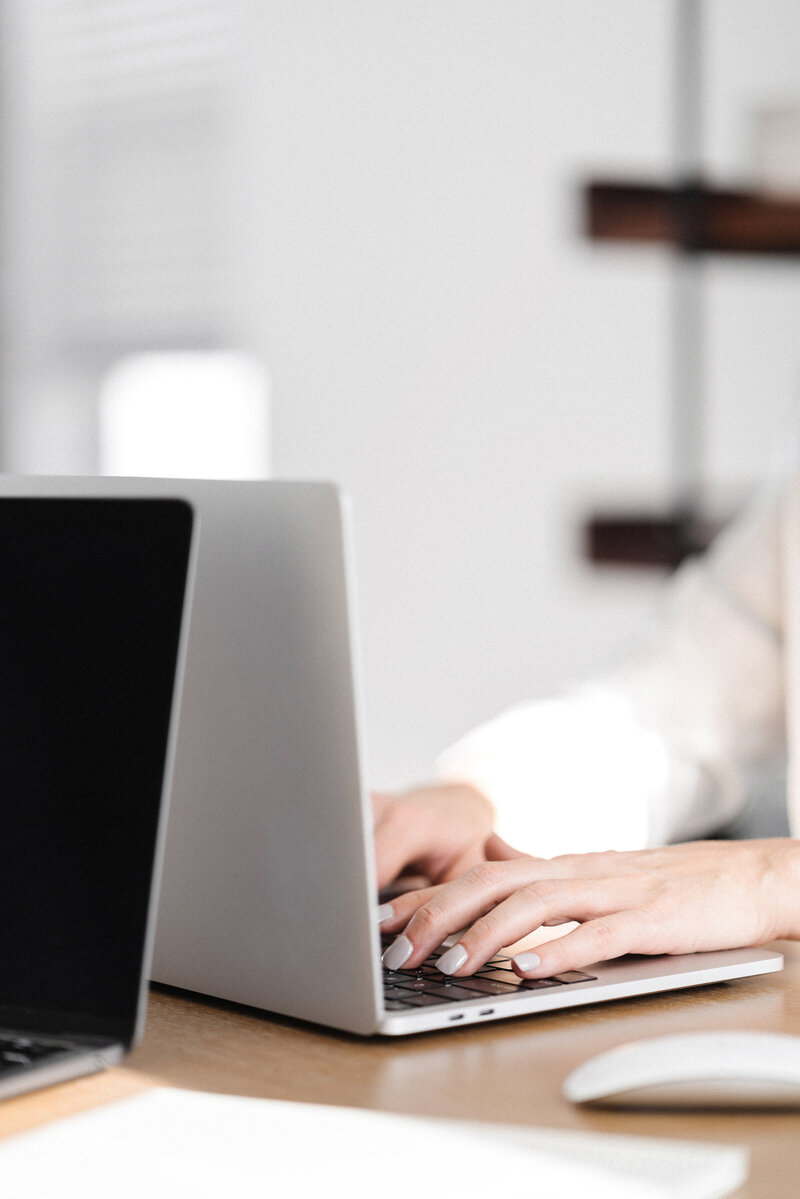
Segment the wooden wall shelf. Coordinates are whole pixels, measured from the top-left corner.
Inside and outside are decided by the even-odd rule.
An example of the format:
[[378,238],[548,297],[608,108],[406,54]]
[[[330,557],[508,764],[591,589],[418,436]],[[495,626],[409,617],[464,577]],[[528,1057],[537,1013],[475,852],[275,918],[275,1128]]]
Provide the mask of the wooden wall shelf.
[[586,232],[589,238],[627,242],[665,243],[690,252],[716,252],[779,255],[800,255],[800,196],[796,199],[771,196],[743,190],[723,190],[692,184],[672,187],[614,181],[595,181],[586,185]]
[[584,529],[585,553],[589,560],[597,564],[623,566],[657,567],[672,571],[688,557],[706,549],[726,522],[705,520],[689,512],[649,513],[632,511],[628,513],[618,512],[597,513],[589,519]]

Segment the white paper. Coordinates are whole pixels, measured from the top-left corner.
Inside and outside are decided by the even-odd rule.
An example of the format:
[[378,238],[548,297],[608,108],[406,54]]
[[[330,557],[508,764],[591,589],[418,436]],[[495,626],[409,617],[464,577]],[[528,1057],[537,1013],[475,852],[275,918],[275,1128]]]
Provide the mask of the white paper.
[[679,1199],[721,1199],[744,1181],[747,1171],[747,1152],[741,1148],[648,1138],[606,1136],[389,1115],[361,1110],[155,1088],[132,1098],[59,1121],[0,1143],[0,1176],[3,1193],[18,1199],[139,1199],[170,1195],[178,1199],[261,1199],[268,1196],[348,1195],[348,1199],[379,1199],[380,1194],[412,1192],[417,1182],[436,1195],[446,1188],[461,1196],[483,1195],[492,1184],[503,1193],[547,1199]]

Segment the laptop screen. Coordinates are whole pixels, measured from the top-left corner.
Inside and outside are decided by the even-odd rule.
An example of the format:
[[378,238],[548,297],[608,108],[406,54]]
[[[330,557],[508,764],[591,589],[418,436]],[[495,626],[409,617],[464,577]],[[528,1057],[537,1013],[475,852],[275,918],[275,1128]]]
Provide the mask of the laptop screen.
[[0,1027],[20,1020],[19,1011],[34,1013],[40,1030],[116,1032],[124,1039],[135,1026],[147,939],[149,906],[191,537],[192,510],[181,500],[0,498],[0,811]]

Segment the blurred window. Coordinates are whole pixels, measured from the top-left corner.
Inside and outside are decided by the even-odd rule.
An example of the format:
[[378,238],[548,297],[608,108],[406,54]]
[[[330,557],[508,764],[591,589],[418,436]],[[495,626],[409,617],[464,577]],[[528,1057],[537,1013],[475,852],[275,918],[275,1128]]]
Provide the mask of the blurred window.
[[264,478],[269,472],[269,431],[266,378],[259,364],[247,355],[234,351],[187,351],[129,355],[110,369],[101,387],[99,433],[100,473],[116,475],[209,478]]
[[[242,0],[8,0],[4,3],[2,50],[7,98],[4,177],[6,190],[7,306],[3,387],[8,406],[4,450],[6,469],[92,471],[99,467],[98,395],[105,390],[117,364],[132,355],[187,350],[210,351],[241,344],[245,304],[241,280],[246,236],[237,215],[242,186],[242,65],[247,44]],[[222,359],[202,359],[219,372]]]

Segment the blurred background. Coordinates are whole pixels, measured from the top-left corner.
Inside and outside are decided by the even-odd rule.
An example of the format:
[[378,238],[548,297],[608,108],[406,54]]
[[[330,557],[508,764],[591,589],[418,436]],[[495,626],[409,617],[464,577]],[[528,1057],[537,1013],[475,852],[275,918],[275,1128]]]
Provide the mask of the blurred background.
[[614,660],[649,623],[675,562],[702,543],[791,452],[800,398],[800,17],[796,0],[46,0],[0,0],[0,470],[9,471],[336,479],[353,496],[371,783],[396,787],[426,776],[433,756],[464,730],[511,702],[549,692]]

